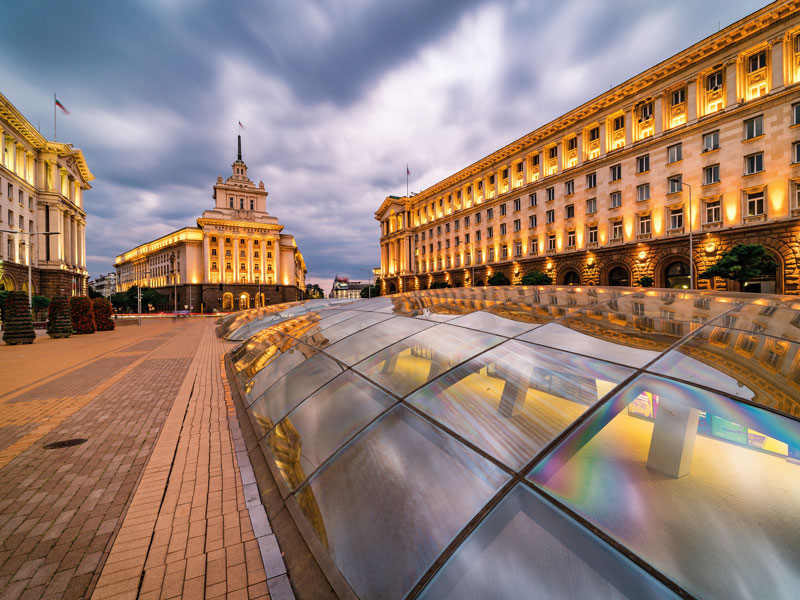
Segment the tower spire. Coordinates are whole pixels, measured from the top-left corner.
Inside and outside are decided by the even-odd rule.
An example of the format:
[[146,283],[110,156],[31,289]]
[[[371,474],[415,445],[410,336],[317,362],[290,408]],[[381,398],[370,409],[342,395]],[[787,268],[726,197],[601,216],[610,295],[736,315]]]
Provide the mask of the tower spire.
[[238,161],[242,161],[241,139],[241,134],[237,135],[238,141],[238,152],[237,159]]

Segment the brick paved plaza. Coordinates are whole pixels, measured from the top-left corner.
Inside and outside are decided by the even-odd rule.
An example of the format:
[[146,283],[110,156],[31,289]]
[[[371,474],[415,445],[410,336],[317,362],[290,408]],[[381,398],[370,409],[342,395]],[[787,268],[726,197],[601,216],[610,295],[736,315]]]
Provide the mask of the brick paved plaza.
[[[90,335],[58,340],[40,336],[33,345],[0,348],[0,598],[254,598],[291,597],[290,585],[260,501],[222,371],[222,357],[231,345],[216,338],[212,319],[161,319]],[[79,438],[88,440],[78,445],[47,450],[47,444]],[[278,552],[278,560],[268,582],[264,566]]]

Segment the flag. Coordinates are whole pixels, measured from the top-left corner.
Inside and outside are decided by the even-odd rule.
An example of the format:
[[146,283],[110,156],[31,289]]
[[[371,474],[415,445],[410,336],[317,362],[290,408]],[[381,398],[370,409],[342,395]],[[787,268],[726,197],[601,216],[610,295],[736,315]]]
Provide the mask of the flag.
[[407,176],[410,176],[410,171],[408,165],[407,166]]
[[56,106],[62,110],[64,114],[70,114],[70,110],[69,112],[60,101],[56,98],[55,101],[55,106]]
[[241,122],[240,120],[238,123],[239,128],[241,129],[245,129],[245,128]]

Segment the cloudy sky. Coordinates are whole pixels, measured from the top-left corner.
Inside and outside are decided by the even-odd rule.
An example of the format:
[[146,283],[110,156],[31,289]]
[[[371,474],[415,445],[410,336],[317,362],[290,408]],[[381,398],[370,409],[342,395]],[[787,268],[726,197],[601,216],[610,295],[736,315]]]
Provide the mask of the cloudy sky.
[[569,0],[557,1],[408,0],[248,1],[182,0],[31,0],[6,3],[0,47],[0,90],[48,138],[53,134],[53,92],[72,113],[58,121],[58,138],[81,148],[96,179],[86,196],[88,265],[92,276],[111,271],[116,254],[189,224],[214,203],[210,195],[217,175],[228,176],[235,153],[237,121],[244,123],[243,154],[252,180],[263,179],[269,193],[267,207],[297,239],[312,280],[328,288],[335,273],[362,280],[379,261],[379,227],[372,215],[387,194],[406,194],[406,163],[411,169],[411,191],[420,190],[763,6],[763,0]]

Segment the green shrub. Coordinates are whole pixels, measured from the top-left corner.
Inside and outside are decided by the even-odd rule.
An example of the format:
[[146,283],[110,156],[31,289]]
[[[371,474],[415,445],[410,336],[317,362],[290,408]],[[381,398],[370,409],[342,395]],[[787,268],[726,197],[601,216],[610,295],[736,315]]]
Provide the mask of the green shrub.
[[654,286],[654,278],[649,276],[641,276],[637,281],[637,282],[639,286],[648,288]]
[[60,296],[53,298],[49,305],[47,333],[51,338],[64,338],[68,337],[74,333],[71,320],[69,303],[66,297]]
[[35,338],[31,313],[28,297],[26,292],[10,292],[5,298],[3,314],[3,321],[4,325],[3,338],[6,344],[12,345],[23,344],[29,344],[33,342]]
[[530,271],[523,276],[521,280],[521,285],[548,285],[552,284],[552,278],[545,273],[540,272],[536,271]]
[[510,280],[504,273],[500,272],[496,272],[490,276],[487,282],[487,286],[506,286],[511,284]]

